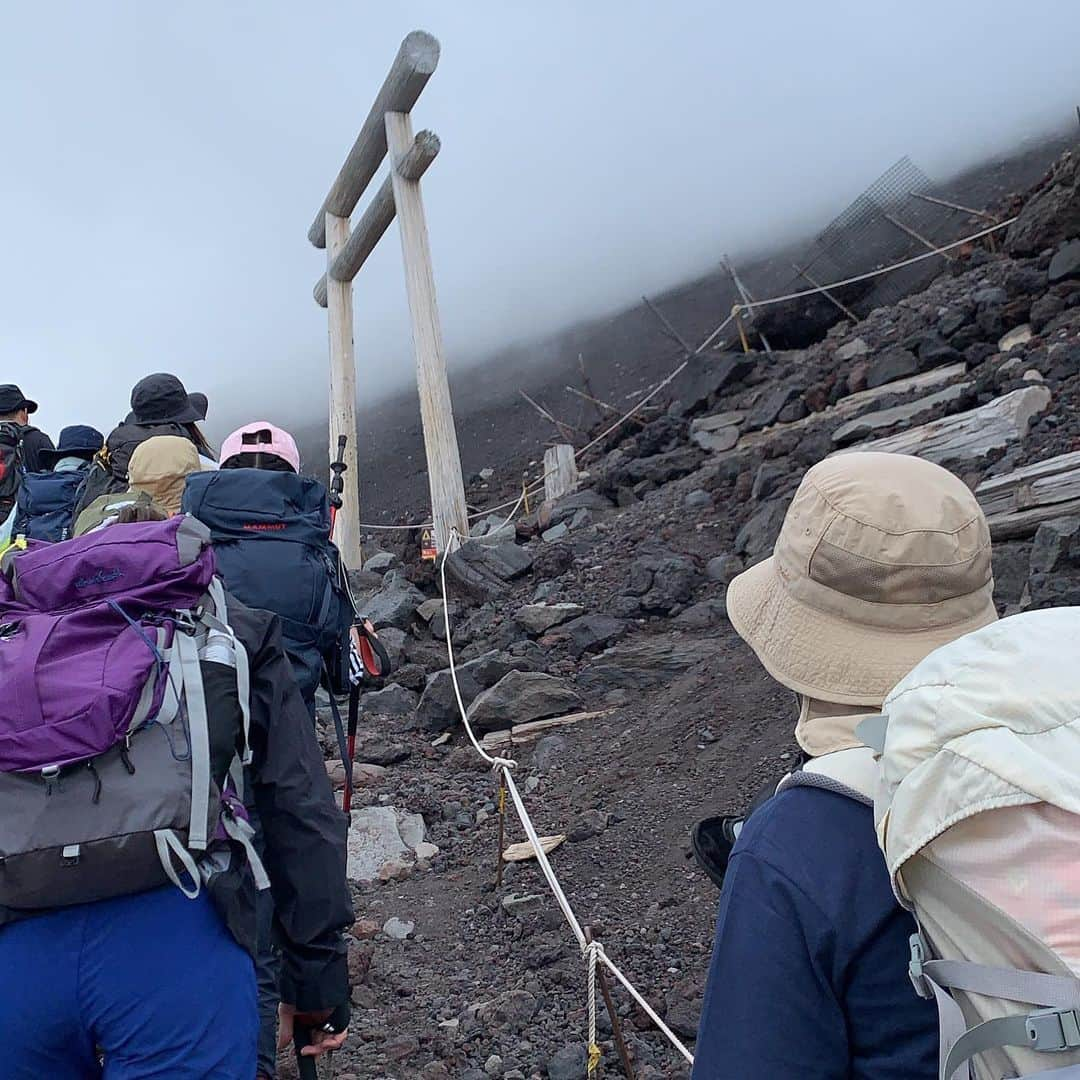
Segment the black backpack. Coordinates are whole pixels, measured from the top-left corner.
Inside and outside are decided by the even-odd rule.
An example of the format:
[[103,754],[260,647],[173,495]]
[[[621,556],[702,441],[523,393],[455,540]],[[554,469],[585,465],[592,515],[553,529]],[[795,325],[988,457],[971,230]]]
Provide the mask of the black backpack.
[[14,506],[26,471],[23,449],[23,439],[28,427],[9,421],[0,423],[0,521],[5,520]]
[[230,592],[246,605],[271,611],[280,617],[285,647],[306,701],[311,707],[325,667],[331,668],[331,680],[339,689],[343,675],[340,658],[355,616],[351,599],[343,586],[339,553],[329,538],[329,509],[326,488],[318,481],[290,473],[244,468],[196,473],[188,476],[181,508],[210,528],[218,570]]
[[135,450],[142,442],[159,435],[171,435],[190,438],[190,434],[184,425],[173,423],[146,425],[125,422],[116,427],[108,437],[104,449],[96,455],[86,476],[86,480],[75,507],[73,520],[77,520],[82,511],[102,495],[128,491],[128,469],[131,457]]

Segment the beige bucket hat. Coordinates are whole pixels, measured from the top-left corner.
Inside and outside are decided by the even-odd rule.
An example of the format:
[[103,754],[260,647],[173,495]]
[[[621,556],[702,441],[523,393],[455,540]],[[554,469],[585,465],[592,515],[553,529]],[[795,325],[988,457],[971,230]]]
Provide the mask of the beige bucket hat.
[[829,702],[875,706],[921,660],[939,646],[995,620],[989,528],[973,493],[956,477],[936,464],[906,455],[856,452],[829,458],[808,470],[789,508],[772,556],[736,577],[728,588],[727,609],[731,623],[776,680],[796,692]]

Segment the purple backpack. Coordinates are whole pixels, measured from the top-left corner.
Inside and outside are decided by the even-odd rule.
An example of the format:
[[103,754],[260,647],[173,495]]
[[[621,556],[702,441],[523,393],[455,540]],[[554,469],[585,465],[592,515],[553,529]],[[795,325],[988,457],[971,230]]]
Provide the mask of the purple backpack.
[[[0,910],[0,922],[27,912],[136,892],[172,881],[191,897],[228,862],[233,843],[247,853],[260,888],[266,880],[250,845],[250,828],[224,770],[238,777],[248,751],[248,656],[228,625],[225,595],[218,580],[208,530],[193,518],[183,516],[159,523],[115,525],[68,542],[6,553],[0,569],[0,774]],[[235,672],[236,698],[208,703],[204,677],[208,664],[223,665]],[[211,746],[241,747],[233,762],[213,763]]]

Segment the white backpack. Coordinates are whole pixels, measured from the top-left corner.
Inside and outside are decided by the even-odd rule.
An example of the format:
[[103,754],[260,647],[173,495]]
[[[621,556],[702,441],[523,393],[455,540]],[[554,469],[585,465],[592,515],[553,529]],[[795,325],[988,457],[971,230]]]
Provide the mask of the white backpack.
[[1080,1080],[1080,607],[1016,614],[934,651],[886,698],[881,723],[865,722],[859,731],[882,752],[875,808],[878,836],[899,902],[914,913],[921,931],[912,938],[911,978],[921,995],[937,999],[941,1034],[940,1080],[999,1080],[1016,1077]]

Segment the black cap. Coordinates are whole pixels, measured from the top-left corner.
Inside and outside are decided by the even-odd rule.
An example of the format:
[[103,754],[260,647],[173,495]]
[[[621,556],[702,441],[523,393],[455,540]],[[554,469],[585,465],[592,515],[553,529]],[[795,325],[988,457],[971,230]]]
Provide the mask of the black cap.
[[0,388],[0,415],[8,415],[19,411],[25,408],[28,413],[34,413],[39,408],[37,403],[25,397],[20,388],[14,384],[2,384]]
[[89,460],[104,446],[105,438],[101,432],[89,425],[74,425],[63,428],[60,434],[57,447],[51,450],[45,449],[39,451],[39,458],[47,468],[51,468],[64,457],[81,457]]
[[137,424],[190,423],[204,419],[205,409],[200,409],[200,403],[193,400],[178,377],[166,373],[156,373],[143,378],[133,388],[130,401],[131,409],[128,420]]

